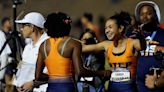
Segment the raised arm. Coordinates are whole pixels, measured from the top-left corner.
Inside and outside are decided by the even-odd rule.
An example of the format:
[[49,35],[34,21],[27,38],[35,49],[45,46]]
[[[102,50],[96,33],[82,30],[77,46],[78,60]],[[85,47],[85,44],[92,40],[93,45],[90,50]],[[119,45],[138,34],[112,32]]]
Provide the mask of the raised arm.
[[136,33],[135,38],[137,39],[134,39],[133,44],[134,48],[138,51],[147,49],[146,48],[146,42],[143,34],[141,30],[137,30],[135,31]]
[[138,51],[147,49],[146,48],[146,41],[143,39],[135,39],[133,40],[133,44],[134,48]]
[[88,45],[82,44],[82,52],[84,53],[86,53],[93,52],[91,53],[95,52],[99,52],[105,50],[105,49],[104,45],[105,41],[97,44]]
[[104,77],[102,76],[107,77],[108,76],[109,78],[110,74],[110,71],[95,71],[87,70],[87,69],[83,67],[83,64],[81,56],[82,52],[82,47],[80,43],[76,41],[74,41],[72,42],[73,46],[72,44],[73,48],[72,56],[73,64],[75,69],[75,73],[79,76],[87,77],[96,76],[100,76]]

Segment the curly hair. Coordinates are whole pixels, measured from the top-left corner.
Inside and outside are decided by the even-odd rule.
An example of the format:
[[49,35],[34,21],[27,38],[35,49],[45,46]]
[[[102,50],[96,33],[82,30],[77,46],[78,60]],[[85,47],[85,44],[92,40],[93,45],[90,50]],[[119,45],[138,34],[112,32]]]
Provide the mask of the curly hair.
[[47,33],[50,37],[57,38],[67,36],[69,35],[71,28],[71,24],[72,20],[71,19],[67,14],[60,12],[56,12],[58,13],[52,13],[47,16],[47,19],[45,23],[44,22],[44,27],[48,29]]

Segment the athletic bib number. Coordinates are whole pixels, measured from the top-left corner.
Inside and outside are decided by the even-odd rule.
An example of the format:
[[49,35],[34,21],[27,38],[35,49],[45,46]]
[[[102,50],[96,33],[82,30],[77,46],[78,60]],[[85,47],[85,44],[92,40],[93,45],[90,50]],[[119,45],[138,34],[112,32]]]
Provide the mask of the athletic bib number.
[[114,70],[111,75],[110,81],[117,82],[125,82],[130,80],[131,79],[130,76],[130,71],[128,69],[124,68],[119,68],[115,70]]

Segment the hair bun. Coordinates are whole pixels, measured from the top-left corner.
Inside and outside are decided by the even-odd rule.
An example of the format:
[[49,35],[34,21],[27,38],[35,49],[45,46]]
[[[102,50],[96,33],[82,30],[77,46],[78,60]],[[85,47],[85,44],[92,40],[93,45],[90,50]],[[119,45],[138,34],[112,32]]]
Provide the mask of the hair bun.
[[129,25],[131,22],[131,18],[129,13],[124,11],[121,11],[119,14],[120,19],[124,21],[123,22],[127,25]]

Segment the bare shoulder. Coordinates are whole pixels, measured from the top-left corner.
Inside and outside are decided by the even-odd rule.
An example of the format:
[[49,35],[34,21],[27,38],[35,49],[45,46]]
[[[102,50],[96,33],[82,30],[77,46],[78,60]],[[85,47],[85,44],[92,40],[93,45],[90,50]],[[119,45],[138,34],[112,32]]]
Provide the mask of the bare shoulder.
[[71,38],[69,42],[69,45],[71,45],[71,47],[77,47],[77,46],[81,48],[82,47],[81,42],[77,39]]
[[46,48],[46,53],[49,53],[51,48],[50,44],[50,40],[48,39],[47,39],[43,42],[42,43],[40,46],[39,51],[42,55],[45,53],[44,51]]
[[45,44],[47,49],[47,46],[49,49],[50,45],[50,41],[51,40],[47,39],[45,41],[41,43],[40,48],[41,49],[45,48],[44,47]]
[[139,39],[135,39],[129,38],[132,39],[133,43],[139,42]]
[[108,45],[112,43],[113,41],[106,40],[102,42],[99,44],[103,44],[107,45],[108,43]]
[[134,48],[138,51],[140,51],[142,47],[141,48],[141,44],[139,39],[132,39],[132,44]]
[[132,41],[133,46],[135,47],[139,45],[140,45],[140,40],[138,39],[134,39],[130,38]]
[[103,46],[105,50],[107,50],[109,46],[113,41],[106,40],[100,43],[98,44],[102,46]]

